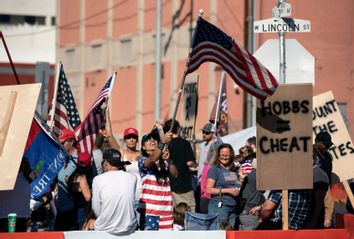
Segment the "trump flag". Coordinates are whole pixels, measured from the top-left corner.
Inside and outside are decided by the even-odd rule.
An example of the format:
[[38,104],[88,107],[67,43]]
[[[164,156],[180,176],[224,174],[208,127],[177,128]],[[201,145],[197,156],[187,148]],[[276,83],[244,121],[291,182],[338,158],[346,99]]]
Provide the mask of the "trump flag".
[[31,184],[31,196],[33,199],[37,199],[41,197],[45,192],[49,191],[51,185],[56,177],[58,173],[64,165],[65,162],[68,157],[66,152],[58,142],[53,137],[43,121],[40,116],[36,114],[33,119],[29,135],[27,141],[25,149],[24,157],[28,159],[31,167],[35,172],[37,176],[35,180]]

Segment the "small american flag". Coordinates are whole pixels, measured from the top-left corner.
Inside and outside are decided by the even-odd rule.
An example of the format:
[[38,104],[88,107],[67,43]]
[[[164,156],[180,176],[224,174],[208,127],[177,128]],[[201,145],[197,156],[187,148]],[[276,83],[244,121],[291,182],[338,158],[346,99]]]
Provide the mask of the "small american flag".
[[72,130],[76,128],[81,122],[78,110],[77,110],[76,106],[70,86],[69,86],[67,78],[64,71],[63,65],[60,62],[58,66],[59,69],[57,79],[56,93],[56,97],[53,101],[51,113],[49,116],[48,123],[49,126],[52,130],[54,134],[58,137],[63,129],[68,129]]
[[83,121],[80,125],[76,127],[75,132],[78,142],[78,152],[84,152],[91,153],[93,148],[96,136],[98,132],[105,117],[105,111],[101,107],[105,100],[110,96],[114,83],[116,76],[115,72],[109,79],[104,86],[90,108],[89,112]]
[[255,58],[246,50],[240,47],[236,41],[218,28],[199,17],[194,34],[194,39],[185,71],[185,75],[197,70],[202,63],[210,61],[218,64],[224,68],[224,69],[241,88],[259,99],[263,100],[268,96],[273,94],[278,84],[276,80],[272,74]]

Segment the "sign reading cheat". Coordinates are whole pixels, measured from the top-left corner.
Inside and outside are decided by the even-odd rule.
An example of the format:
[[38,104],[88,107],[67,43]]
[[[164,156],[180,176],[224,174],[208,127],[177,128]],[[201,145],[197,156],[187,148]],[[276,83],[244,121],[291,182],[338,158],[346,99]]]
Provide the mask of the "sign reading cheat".
[[264,101],[257,101],[257,189],[261,190],[276,189],[299,189],[312,188],[312,84],[294,84],[288,85],[284,84],[279,86],[274,95],[268,98]]
[[331,135],[332,141],[334,144],[329,150],[329,151],[333,158],[333,172],[335,175],[341,182],[350,179],[354,177],[354,147],[337,104],[334,97],[332,92],[329,91],[322,94],[318,95],[313,98],[313,110],[312,114],[313,122],[313,135],[314,139],[319,132],[324,131],[328,132]]

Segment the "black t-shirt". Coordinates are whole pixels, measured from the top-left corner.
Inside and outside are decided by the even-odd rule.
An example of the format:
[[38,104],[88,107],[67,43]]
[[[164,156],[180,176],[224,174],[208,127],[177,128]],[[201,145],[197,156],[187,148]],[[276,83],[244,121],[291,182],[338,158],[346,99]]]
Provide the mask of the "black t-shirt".
[[253,169],[247,176],[244,182],[243,182],[241,194],[241,205],[246,212],[248,212],[254,207],[262,204],[265,200],[265,199],[263,195],[263,191],[261,192],[257,190],[256,183],[256,169]]
[[192,189],[191,175],[187,163],[189,161],[195,161],[195,157],[191,146],[189,142],[181,138],[174,138],[169,142],[170,158],[175,164],[178,171],[178,178],[171,177],[171,190],[176,193],[185,193],[191,191]]

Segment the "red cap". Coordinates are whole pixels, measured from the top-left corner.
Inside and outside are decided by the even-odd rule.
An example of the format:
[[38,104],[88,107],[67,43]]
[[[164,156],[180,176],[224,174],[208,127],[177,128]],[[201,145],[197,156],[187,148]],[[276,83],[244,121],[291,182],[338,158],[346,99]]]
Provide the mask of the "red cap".
[[77,158],[78,165],[85,167],[88,167],[91,163],[91,154],[90,154],[86,152],[82,152],[84,153],[79,153],[78,156],[78,160]]
[[63,129],[60,134],[59,136],[59,140],[62,144],[65,140],[70,139],[75,139],[75,135],[74,132],[68,129]]
[[134,135],[138,137],[138,133],[137,129],[133,128],[128,128],[124,130],[124,137],[126,137],[128,135]]

